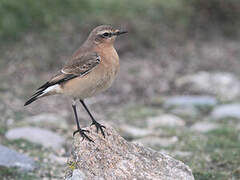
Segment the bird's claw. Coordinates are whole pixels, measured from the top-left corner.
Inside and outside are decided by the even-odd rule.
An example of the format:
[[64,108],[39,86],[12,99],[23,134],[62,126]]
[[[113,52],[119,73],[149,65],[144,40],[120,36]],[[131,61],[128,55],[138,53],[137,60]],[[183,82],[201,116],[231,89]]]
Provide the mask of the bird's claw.
[[98,133],[98,132],[100,128],[101,133],[105,139],[105,134],[103,130],[103,127],[105,129],[107,128],[103,125],[102,125],[96,121],[93,121],[91,125],[91,126],[94,125],[95,125],[97,133]]
[[90,137],[85,134],[85,133],[89,133],[91,131],[83,129],[79,129],[73,132],[73,137],[76,133],[80,132],[79,133],[83,139],[81,140],[84,140],[86,138],[88,141],[93,142],[94,142]]

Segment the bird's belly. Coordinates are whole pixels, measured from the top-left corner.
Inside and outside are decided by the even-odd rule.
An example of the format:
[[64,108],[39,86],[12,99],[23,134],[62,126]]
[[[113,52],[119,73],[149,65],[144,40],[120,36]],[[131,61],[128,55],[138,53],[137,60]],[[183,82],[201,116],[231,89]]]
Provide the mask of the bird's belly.
[[117,73],[117,69],[113,69],[109,71],[103,71],[99,72],[98,70],[90,72],[90,73],[82,77],[74,78],[64,85],[64,90],[65,88],[64,94],[65,94],[74,98],[78,98],[82,99],[94,96],[95,95],[104,91],[110,87],[115,78]]

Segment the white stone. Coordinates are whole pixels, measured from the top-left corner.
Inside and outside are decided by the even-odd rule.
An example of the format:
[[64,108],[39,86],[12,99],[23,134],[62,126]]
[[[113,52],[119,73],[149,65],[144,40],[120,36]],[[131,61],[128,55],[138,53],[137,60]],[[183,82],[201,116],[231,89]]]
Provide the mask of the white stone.
[[54,155],[55,154],[50,154],[49,157],[53,163],[57,163],[58,164],[63,165],[67,163],[67,157],[63,157]]
[[146,137],[133,141],[133,143],[139,144],[144,146],[153,147],[168,147],[178,142],[178,138],[175,136],[167,138],[153,137]]
[[184,87],[188,87],[189,92],[200,93],[205,93],[212,94],[218,96],[221,100],[226,101],[233,100],[238,97],[239,97],[240,93],[240,82],[239,80],[234,74],[226,72],[219,72],[211,73],[202,71],[195,74],[192,74],[184,76],[176,80],[176,84],[178,88]]
[[194,106],[199,107],[212,107],[216,105],[217,103],[217,101],[215,97],[209,96],[197,96],[190,95],[186,95],[182,96],[173,96],[165,100],[164,106],[165,108],[180,107]]
[[165,114],[155,117],[153,117],[148,119],[147,122],[149,128],[153,129],[164,126],[173,127],[181,127],[185,126],[185,124],[184,120],[177,116],[169,114]]
[[237,124],[236,126],[236,130],[239,130],[240,132],[240,124]]
[[183,117],[191,118],[195,118],[201,114],[196,107],[192,106],[179,106],[181,107],[176,107],[172,109],[169,110],[169,112],[178,116]]
[[217,120],[221,119],[230,118],[239,119],[240,121],[240,104],[224,104],[226,105],[222,105],[215,108],[211,114],[211,116],[212,118]]
[[119,129],[120,134],[124,137],[136,138],[143,137],[153,134],[152,131],[148,130],[149,129],[138,128],[133,126],[125,125],[121,125]]
[[184,157],[188,157],[192,156],[193,153],[192,152],[180,151],[175,151],[171,153],[171,155],[176,156]]
[[218,128],[219,126],[218,124],[209,122],[197,122],[199,123],[195,123],[191,128],[192,131],[201,132],[201,133],[205,133]]
[[72,175],[73,176],[65,179],[67,180],[85,180],[85,175],[82,171],[78,169],[74,169]]
[[[74,164],[74,168],[80,170],[79,174],[84,173],[86,179],[97,180],[107,179],[132,180],[136,179],[176,180],[180,179],[185,180],[193,180],[194,178],[191,171],[188,166],[185,165],[181,162],[172,158],[168,155],[160,153],[148,148],[134,144],[125,140],[112,128],[105,124],[107,135],[104,139],[101,134],[95,132],[93,127],[87,127],[86,129],[90,131],[88,135],[94,140],[94,144],[82,139],[79,135],[74,137],[71,156],[68,161]],[[72,176],[74,170],[68,165],[67,171],[65,177],[67,178]],[[167,139],[170,141],[177,141],[177,137],[172,137]],[[149,139],[155,138],[153,136]]]
[[45,114],[41,114],[29,117],[24,120],[26,122],[39,125],[40,124],[45,124],[52,125],[56,127],[65,128],[69,127],[68,126],[65,120],[62,116],[56,114],[50,113],[43,113]]
[[56,150],[60,148],[63,144],[65,140],[64,139],[64,138],[57,134],[51,131],[35,127],[30,127],[31,126],[27,127],[16,128],[9,130],[6,134],[6,138],[10,140],[20,139],[24,139],[30,141],[30,142],[40,144],[45,147],[48,148],[50,147]]
[[35,169],[36,167],[36,165],[33,159],[23,154],[19,153],[14,150],[10,149],[9,148],[2,145],[0,145],[0,167],[3,166],[3,167],[12,168],[19,168],[22,170],[27,171],[31,171]]

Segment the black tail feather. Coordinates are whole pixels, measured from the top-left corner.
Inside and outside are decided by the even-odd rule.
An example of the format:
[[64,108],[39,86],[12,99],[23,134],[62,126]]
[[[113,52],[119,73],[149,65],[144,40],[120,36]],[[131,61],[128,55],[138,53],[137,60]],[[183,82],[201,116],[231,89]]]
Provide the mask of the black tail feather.
[[23,105],[26,106],[30,104],[39,98],[35,97],[32,97],[34,98],[31,98]]
[[39,91],[37,92],[33,95],[32,96],[24,105],[25,106],[26,106],[37,100],[39,97],[39,96],[43,94],[43,91]]
[[51,82],[47,82],[37,89],[37,90],[31,97],[24,105],[25,106],[26,106],[37,100],[40,96],[41,95],[45,92],[43,91],[47,89],[47,88],[56,84],[61,84],[63,82],[67,81],[76,77],[77,77],[79,76],[72,74],[67,75],[65,78],[64,78],[57,81]]
[[44,89],[45,89],[52,85],[51,83],[47,82],[46,83],[42,85],[42,86],[37,89],[37,90]]

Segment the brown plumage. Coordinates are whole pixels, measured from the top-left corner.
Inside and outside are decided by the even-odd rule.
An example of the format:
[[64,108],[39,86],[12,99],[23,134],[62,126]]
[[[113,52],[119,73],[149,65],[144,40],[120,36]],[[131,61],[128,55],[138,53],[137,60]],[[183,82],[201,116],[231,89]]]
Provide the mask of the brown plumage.
[[87,138],[88,140],[92,141],[84,132],[86,130],[81,129],[79,125],[76,110],[76,104],[75,102],[78,98],[92,119],[93,124],[97,127],[97,131],[99,128],[104,136],[105,136],[102,128],[105,127],[96,122],[96,121],[91,114],[87,108],[83,100],[86,98],[93,96],[109,88],[114,80],[119,69],[119,58],[117,53],[113,45],[115,40],[118,35],[126,33],[126,31],[121,31],[112,27],[108,25],[103,25],[97,27],[92,31],[87,39],[83,44],[72,56],[63,68],[54,76],[47,82],[40,87],[24,105],[27,105],[40,98],[51,95],[57,94],[61,94],[66,95],[74,99],[73,108],[78,127],[78,130],[73,133],[79,132],[83,138]]

